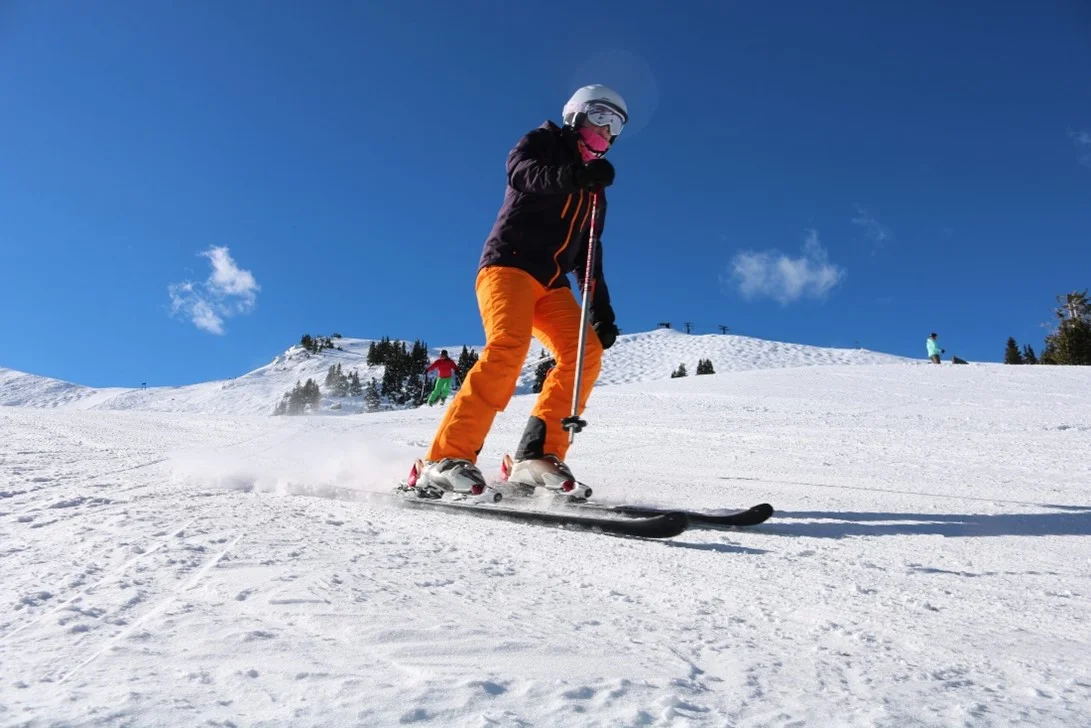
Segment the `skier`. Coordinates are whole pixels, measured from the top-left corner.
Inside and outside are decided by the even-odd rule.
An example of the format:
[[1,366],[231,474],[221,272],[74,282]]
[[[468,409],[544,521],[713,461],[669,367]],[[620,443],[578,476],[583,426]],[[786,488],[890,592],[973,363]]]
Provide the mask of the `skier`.
[[450,392],[452,374],[460,372],[457,364],[449,358],[447,350],[441,350],[440,357],[432,363],[426,370],[426,374],[434,371],[438,372],[433,390],[430,395],[427,402],[431,408],[438,399],[443,405]]
[[[597,194],[596,231],[601,231],[606,207],[603,189],[613,183],[616,171],[604,157],[629,118],[623,97],[603,85],[580,87],[563,107],[561,127],[549,121],[522,137],[508,155],[506,195],[481,256],[475,288],[487,340],[480,359],[468,374],[442,422],[425,457],[414,464],[406,483],[435,495],[443,491],[472,492],[481,490],[487,482],[475,463],[495,417],[510,401],[534,335],[553,353],[556,364],[547,377],[522,436],[508,480],[527,489],[539,486],[556,489],[576,482],[564,460],[569,445],[561,420],[569,415],[574,396],[578,337],[584,323],[580,306],[570,290],[567,274],[574,271],[582,287],[590,238],[590,217],[593,195]],[[599,244],[592,273],[590,314],[592,329],[586,336],[578,410],[582,413],[600,369],[602,352],[613,344],[618,334],[603,271]]]
[[945,350],[940,348],[937,339],[937,333],[932,332],[926,341],[926,346],[929,358],[933,363],[937,364],[941,363],[940,355],[946,352]]

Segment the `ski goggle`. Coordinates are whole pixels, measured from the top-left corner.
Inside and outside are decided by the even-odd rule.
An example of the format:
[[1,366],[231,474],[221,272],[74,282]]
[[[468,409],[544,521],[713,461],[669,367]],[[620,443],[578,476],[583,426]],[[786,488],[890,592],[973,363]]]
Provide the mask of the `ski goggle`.
[[587,106],[584,112],[586,119],[592,124],[596,126],[608,126],[612,136],[618,136],[621,132],[626,122],[626,117],[615,108],[604,103],[592,103]]

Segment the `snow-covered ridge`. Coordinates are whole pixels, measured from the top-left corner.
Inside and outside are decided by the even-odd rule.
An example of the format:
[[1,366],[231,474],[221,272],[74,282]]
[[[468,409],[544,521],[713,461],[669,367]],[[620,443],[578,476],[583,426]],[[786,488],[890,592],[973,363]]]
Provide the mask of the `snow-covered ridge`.
[[918,363],[912,359],[860,349],[838,349],[779,342],[737,335],[690,335],[667,329],[619,336],[618,343],[606,353],[599,383],[614,384],[668,379],[678,365],[684,363],[690,375],[695,375],[698,359],[711,359],[716,373],[755,370],[830,365],[861,365]]
[[[25,407],[130,410],[216,414],[268,414],[295,382],[313,378],[321,385],[330,365],[340,363],[345,373],[358,369],[361,379],[382,378],[383,366],[367,366],[366,355],[372,339],[341,338],[334,341],[341,349],[327,349],[316,356],[295,345],[268,364],[236,378],[174,387],[124,388],[93,388],[0,367],[0,405]],[[865,350],[824,348],[731,335],[688,335],[669,329],[623,335],[605,355],[600,385],[665,380],[682,362],[693,375],[699,358],[711,359],[717,373],[751,370],[827,365],[907,364],[914,360]],[[542,348],[536,343],[532,347],[520,379],[519,392],[529,391]],[[461,348],[461,344],[444,346],[454,357]],[[441,347],[433,347],[430,354],[437,357]],[[480,344],[470,346],[480,351]]]
[[383,367],[367,366],[366,357],[371,340],[342,338],[333,342],[342,349],[327,349],[316,355],[296,345],[274,358],[272,362],[236,378],[174,387],[122,388],[97,389],[0,368],[0,404],[43,408],[72,407],[80,409],[132,410],[213,414],[270,414],[285,392],[289,391],[297,381],[313,378],[322,384],[330,365],[340,363],[346,374],[356,368],[363,380],[382,376]]

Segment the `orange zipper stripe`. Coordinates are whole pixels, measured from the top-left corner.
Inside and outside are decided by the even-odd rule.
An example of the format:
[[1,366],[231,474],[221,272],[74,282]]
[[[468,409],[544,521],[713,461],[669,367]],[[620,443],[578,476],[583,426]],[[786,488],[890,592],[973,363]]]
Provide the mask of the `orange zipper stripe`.
[[562,211],[561,216],[562,220],[564,218],[569,208],[571,201],[571,193],[567,197],[566,203]]
[[582,207],[583,192],[580,190],[577,206],[573,214],[568,233],[563,244],[554,255],[554,261],[557,268],[557,272],[550,280],[546,287],[549,288],[562,274],[561,267],[558,260],[559,256],[568,246],[571,240],[576,221],[579,215],[579,212]]

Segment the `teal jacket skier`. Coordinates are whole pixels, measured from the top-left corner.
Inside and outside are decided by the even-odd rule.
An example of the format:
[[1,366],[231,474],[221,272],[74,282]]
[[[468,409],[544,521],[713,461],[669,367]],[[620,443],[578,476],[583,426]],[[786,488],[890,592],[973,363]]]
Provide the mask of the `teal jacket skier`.
[[428,399],[428,405],[433,406],[438,399],[443,404],[450,393],[452,375],[460,371],[457,364],[449,358],[447,350],[442,350],[440,358],[435,361],[426,369],[426,373],[436,371],[437,376],[433,390]]
[[934,331],[926,340],[926,345],[929,359],[934,363],[938,364],[941,362],[940,355],[946,351],[940,348],[937,339],[937,335]]

